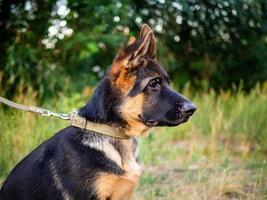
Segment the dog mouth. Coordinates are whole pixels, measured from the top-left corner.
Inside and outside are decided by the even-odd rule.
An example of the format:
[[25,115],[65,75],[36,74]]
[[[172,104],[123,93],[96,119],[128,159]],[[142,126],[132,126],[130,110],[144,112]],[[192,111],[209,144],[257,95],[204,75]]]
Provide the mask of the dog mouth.
[[157,126],[168,126],[170,127],[177,126],[188,121],[190,117],[186,116],[181,118],[180,118],[174,121],[167,120],[163,120],[158,123]]
[[177,126],[188,121],[190,117],[191,116],[184,116],[174,121],[168,120],[161,120],[147,119],[149,120],[144,119],[140,114],[139,118],[141,122],[142,121],[146,126],[151,127],[155,127],[159,126],[157,127],[164,126]]
[[190,117],[188,116],[184,116],[186,117],[183,117],[175,121],[163,121],[161,125],[160,123],[160,126],[177,126],[188,121]]
[[144,122],[146,123],[145,124],[149,127],[154,127],[158,125],[159,123],[159,121],[152,120],[148,120]]
[[150,119],[145,119],[142,115],[138,115],[140,121],[146,125],[146,126],[150,127],[154,127],[158,125],[159,123],[159,121],[158,120]]

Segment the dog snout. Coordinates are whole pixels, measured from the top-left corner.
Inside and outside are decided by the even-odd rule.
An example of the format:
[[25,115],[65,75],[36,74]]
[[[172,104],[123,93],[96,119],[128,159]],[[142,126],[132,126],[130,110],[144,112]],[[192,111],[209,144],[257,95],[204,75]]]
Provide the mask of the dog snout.
[[196,105],[194,103],[190,102],[186,102],[182,104],[181,107],[181,112],[187,116],[189,117],[193,115],[193,114],[196,110]]

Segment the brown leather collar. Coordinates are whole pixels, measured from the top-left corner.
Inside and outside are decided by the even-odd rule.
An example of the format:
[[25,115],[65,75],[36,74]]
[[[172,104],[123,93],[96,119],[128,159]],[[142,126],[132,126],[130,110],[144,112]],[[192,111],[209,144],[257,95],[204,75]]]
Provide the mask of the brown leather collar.
[[113,127],[110,126],[105,124],[101,124],[90,121],[85,118],[80,116],[76,113],[74,113],[70,115],[70,117],[71,125],[82,129],[89,130],[105,135],[121,139],[129,139],[129,136],[125,135],[120,129]]

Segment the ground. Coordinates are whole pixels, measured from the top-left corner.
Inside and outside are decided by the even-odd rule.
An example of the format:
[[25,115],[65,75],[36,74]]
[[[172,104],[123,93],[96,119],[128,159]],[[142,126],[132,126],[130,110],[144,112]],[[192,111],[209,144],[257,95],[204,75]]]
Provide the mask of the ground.
[[[198,159],[196,155],[192,157],[182,158],[171,161],[166,160],[160,164],[154,165],[147,165],[143,166],[144,170],[140,183],[136,191],[134,199],[137,200],[180,200],[216,200],[237,199],[262,200],[267,199],[267,165],[265,160],[253,160],[247,156],[245,158],[240,155],[220,155],[218,152],[215,158],[202,156]],[[181,145],[185,149],[185,145]]]

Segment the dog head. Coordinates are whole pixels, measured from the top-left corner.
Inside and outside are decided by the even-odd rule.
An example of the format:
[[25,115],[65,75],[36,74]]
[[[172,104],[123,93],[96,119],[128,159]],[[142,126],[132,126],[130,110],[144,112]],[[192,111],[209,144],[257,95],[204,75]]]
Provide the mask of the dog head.
[[188,120],[191,115],[195,112],[196,106],[185,97],[171,89],[169,85],[169,76],[160,64],[156,61],[156,42],[151,28],[146,24],[142,26],[139,39],[131,38],[128,44],[128,46],[121,50],[116,57],[109,72],[109,76],[112,86],[118,91],[118,95],[121,100],[121,103],[118,109],[119,114],[125,121],[127,125],[126,132],[129,135],[136,136],[141,135],[148,131],[151,127],[160,126],[176,126]]

